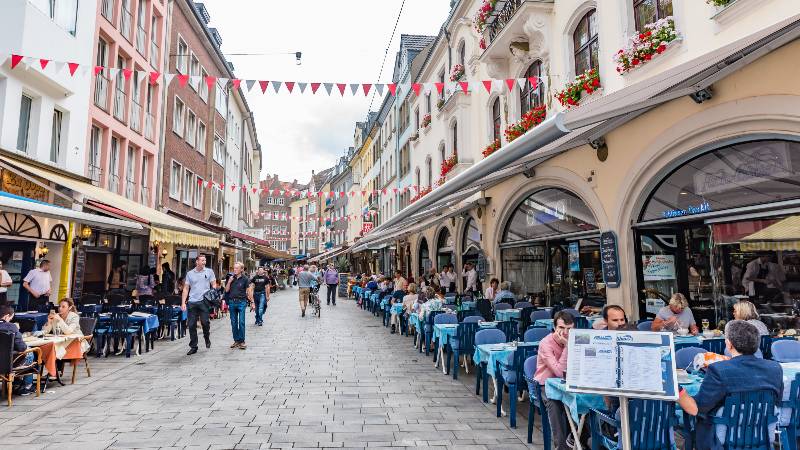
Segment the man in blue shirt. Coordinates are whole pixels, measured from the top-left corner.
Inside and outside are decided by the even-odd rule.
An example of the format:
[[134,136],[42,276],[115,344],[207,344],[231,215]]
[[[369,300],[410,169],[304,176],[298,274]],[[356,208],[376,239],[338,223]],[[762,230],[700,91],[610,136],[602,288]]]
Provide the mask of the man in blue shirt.
[[298,276],[299,299],[301,310],[301,317],[305,317],[305,313],[309,300],[311,288],[318,286],[321,281],[321,278],[318,273],[315,266],[304,266],[302,271]]
[[211,347],[210,335],[209,308],[204,299],[204,295],[210,288],[215,279],[214,271],[205,267],[206,263],[206,256],[200,253],[195,260],[196,267],[188,272],[185,277],[184,287],[182,293],[182,300],[181,307],[185,312],[188,308],[188,321],[187,325],[190,336],[190,349],[187,355],[192,355],[198,351],[197,321],[200,320],[207,349]]
[[714,424],[709,420],[723,405],[728,394],[761,390],[766,390],[774,394],[775,404],[779,406],[783,391],[783,372],[779,363],[753,356],[759,348],[760,336],[757,327],[744,321],[735,320],[728,323],[725,329],[725,343],[727,349],[733,357],[729,360],[711,364],[706,370],[706,375],[696,396],[690,396],[682,388],[679,394],[678,402],[685,413],[698,416],[697,427],[697,447],[703,449],[722,449],[721,443],[715,435]]

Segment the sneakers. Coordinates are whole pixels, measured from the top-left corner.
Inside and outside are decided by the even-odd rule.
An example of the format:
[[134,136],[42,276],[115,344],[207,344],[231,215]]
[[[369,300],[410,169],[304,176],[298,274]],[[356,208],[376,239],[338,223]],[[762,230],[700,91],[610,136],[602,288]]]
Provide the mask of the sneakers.
[[241,345],[240,344],[239,342],[233,342],[235,343],[231,344],[230,348],[232,349],[237,348]]
[[207,349],[211,347],[211,341],[207,339],[205,342],[205,344]]
[[36,388],[32,385],[31,386],[23,387],[19,390],[19,395],[22,396],[28,396],[35,393],[36,392]]
[[244,350],[248,347],[247,346],[245,342],[240,342],[238,346],[239,349]]
[[198,349],[196,348],[192,348],[187,352],[187,356],[189,355],[193,355],[193,354],[197,353]]
[[301,312],[301,317],[305,317],[305,310],[304,308]]

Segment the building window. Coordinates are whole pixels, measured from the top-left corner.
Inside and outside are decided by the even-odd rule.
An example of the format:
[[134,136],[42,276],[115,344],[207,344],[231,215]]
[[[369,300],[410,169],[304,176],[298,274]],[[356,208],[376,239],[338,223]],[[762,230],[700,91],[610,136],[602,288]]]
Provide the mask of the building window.
[[[539,80],[541,76],[542,68],[542,62],[537,60],[529,66],[524,75],[526,81],[520,96],[520,116],[543,103],[543,90]],[[537,79],[535,88],[529,80],[531,78]]]
[[575,66],[575,71],[576,75],[582,74],[588,70],[598,68],[598,54],[599,50],[598,35],[598,27],[596,15],[596,10],[592,9],[580,20],[573,35]]
[[270,235],[271,233],[271,231],[269,227],[265,227],[264,230],[265,235]]
[[272,216],[273,220],[279,220],[280,214],[280,212],[278,211],[273,211]]
[[200,80],[198,93],[200,97],[204,102],[208,103],[208,86],[205,79],[208,75],[205,69],[200,68],[200,75],[201,79]]
[[33,101],[31,97],[23,94],[21,97],[20,112],[18,128],[17,145],[18,151],[27,152],[28,146],[31,122],[30,124],[32,105]]
[[78,6],[78,0],[28,0],[39,9],[59,26],[73,36],[76,36],[76,30]]
[[200,154],[205,155],[206,153],[206,140],[207,136],[206,127],[204,123],[198,121],[197,126],[197,140],[195,148]]
[[266,204],[271,205],[275,204],[274,203],[274,199],[272,197],[268,197],[266,200]]
[[89,164],[88,171],[88,176],[94,183],[98,183],[100,179],[100,151],[102,132],[100,128],[93,125],[91,128]]
[[440,146],[439,150],[441,162],[443,163],[447,158],[446,157],[446,152],[445,145],[443,142]]
[[465,42],[462,40],[459,45],[458,50],[458,62],[462,67],[466,68],[465,60],[466,60]]
[[195,178],[194,207],[196,209],[201,210],[202,208],[204,193],[203,179],[196,175]]
[[176,59],[176,69],[178,73],[183,74],[188,74],[188,66],[189,50],[188,46],[184,40],[180,37],[178,37],[178,45]]
[[283,198],[278,198],[277,201],[278,201],[278,205],[283,206],[285,205],[285,199]]
[[[439,78],[438,82],[442,84],[444,84],[445,80],[445,70],[443,67],[439,74],[438,78]],[[438,94],[439,100],[444,99],[444,90],[443,88],[440,94]]]
[[454,122],[452,126],[452,153],[453,155],[457,155],[458,151],[458,129],[457,122]]
[[427,185],[430,188],[432,185],[433,176],[432,163],[432,158],[429,156],[426,160]]
[[215,93],[216,95],[215,106],[218,112],[224,117],[228,116],[227,112],[228,108],[227,103],[228,95],[226,85],[222,82],[218,80],[216,84],[216,88]]
[[415,130],[418,130],[420,127],[420,112],[418,106],[416,109],[415,107],[414,116],[415,120],[414,124]]
[[176,96],[173,117],[173,132],[182,137],[183,137],[184,133],[184,103]]
[[401,148],[400,155],[400,171],[399,175],[401,178],[407,175],[410,171],[410,150],[408,142]]
[[409,98],[408,98],[402,102],[400,107],[399,116],[400,114],[399,121],[399,126],[400,130],[399,133],[402,133],[406,129],[409,124]]
[[636,29],[639,33],[645,31],[645,25],[673,15],[673,9],[672,0],[633,0],[633,6]]
[[222,190],[215,184],[212,189],[212,212],[216,214],[221,216],[223,211],[224,199],[224,194]]
[[185,135],[186,141],[190,146],[194,147],[196,144],[197,133],[196,124],[196,117],[193,111],[187,109],[187,116],[186,131]]
[[55,163],[59,162],[59,158],[62,140],[62,133],[63,113],[55,108],[53,113],[52,124],[52,129],[50,151],[50,158],[51,162]]
[[428,92],[425,96],[425,102],[426,108],[425,110],[427,114],[431,114],[431,94],[429,93]]
[[498,96],[493,103],[492,108],[492,134],[493,140],[500,140],[501,134],[501,123],[500,100]]
[[134,200],[135,182],[135,149],[130,145],[127,152],[126,167],[126,176],[125,195],[127,199]]
[[173,160],[170,173],[169,196],[176,200],[180,200],[180,188],[182,172],[182,166]]
[[182,191],[182,200],[184,204],[190,205],[192,204],[193,196],[194,195],[193,188],[194,174],[188,170],[184,170],[183,176]]
[[219,135],[215,135],[213,157],[214,161],[218,163],[219,165],[224,166],[225,157],[224,155],[225,151],[224,146],[224,141]]
[[142,159],[142,165],[140,179],[141,179],[140,198],[140,202],[146,205],[150,204],[149,179],[149,168],[150,164],[148,156],[144,155]]
[[111,137],[111,149],[109,161],[108,180],[108,190],[115,193],[118,193],[119,183],[119,140],[115,137]]
[[190,57],[190,68],[189,66],[190,84],[195,91],[199,91],[200,84],[204,84],[204,80],[200,79],[200,64],[199,60],[193,52]]

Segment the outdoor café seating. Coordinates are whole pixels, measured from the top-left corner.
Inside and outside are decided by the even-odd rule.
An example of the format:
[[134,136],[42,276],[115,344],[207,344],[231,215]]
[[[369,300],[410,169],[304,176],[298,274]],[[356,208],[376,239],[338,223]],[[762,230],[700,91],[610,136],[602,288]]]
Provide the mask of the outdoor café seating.
[[[7,405],[12,407],[12,386],[15,379],[28,375],[32,375],[35,379],[36,385],[36,396],[38,397],[41,390],[42,364],[42,356],[41,349],[37,348],[29,348],[24,351],[15,354],[13,350],[14,342],[14,335],[10,333],[0,332],[0,384],[5,388],[5,392],[7,396]],[[35,355],[35,360],[30,364],[22,363],[29,352]]]

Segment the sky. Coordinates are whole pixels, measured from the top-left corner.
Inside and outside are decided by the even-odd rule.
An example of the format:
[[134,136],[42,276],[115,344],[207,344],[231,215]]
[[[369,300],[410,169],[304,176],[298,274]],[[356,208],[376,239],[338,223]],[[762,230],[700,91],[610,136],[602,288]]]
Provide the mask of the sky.
[[[312,82],[377,83],[381,65],[402,0],[309,0],[285,3],[272,0],[203,0],[211,18],[209,25],[218,29],[222,38],[222,50],[224,54],[243,53],[268,54],[263,56],[226,56],[234,64],[236,77],[243,79]],[[270,85],[266,95],[262,94],[257,83],[249,94],[241,83],[254,116],[263,157],[261,180],[268,175],[278,174],[281,180],[308,183],[312,169],[319,171],[332,166],[353,142],[355,122],[366,118],[371,97],[352,96],[348,87],[343,99],[335,86],[329,98],[322,86],[312,97],[309,86],[302,96],[297,87],[290,95],[283,86],[277,95]],[[436,35],[449,12],[451,0],[405,0],[403,11],[387,56],[380,82],[389,82],[401,34],[419,34]],[[297,66],[293,54],[302,51],[302,64]],[[372,111],[379,108],[381,99],[376,96],[372,102]]]

